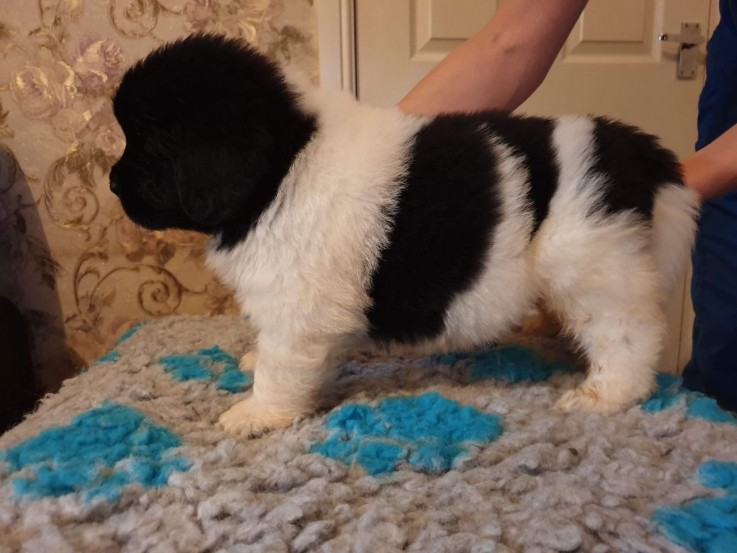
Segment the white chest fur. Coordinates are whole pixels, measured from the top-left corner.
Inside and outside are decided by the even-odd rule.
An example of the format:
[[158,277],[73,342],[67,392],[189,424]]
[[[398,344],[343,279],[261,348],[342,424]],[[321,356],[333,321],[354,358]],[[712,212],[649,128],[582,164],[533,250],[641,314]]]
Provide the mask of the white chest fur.
[[308,340],[312,337],[340,336],[365,331],[366,288],[390,229],[387,217],[395,205],[413,136],[423,124],[423,119],[403,115],[396,111],[363,106],[348,97],[331,95],[313,100],[326,108],[319,111],[317,133],[298,157],[281,185],[276,198],[263,214],[244,241],[228,251],[210,250],[210,264],[234,290],[260,331],[283,340]]

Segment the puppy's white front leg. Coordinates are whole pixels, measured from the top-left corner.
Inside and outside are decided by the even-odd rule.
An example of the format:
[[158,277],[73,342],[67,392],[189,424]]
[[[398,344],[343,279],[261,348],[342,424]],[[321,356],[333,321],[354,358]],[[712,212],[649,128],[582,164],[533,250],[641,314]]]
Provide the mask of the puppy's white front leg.
[[219,422],[225,431],[238,437],[247,438],[258,436],[270,430],[287,427],[300,417],[312,413],[317,407],[320,390],[334,379],[334,370],[325,351],[312,346],[309,352],[286,351],[272,352],[260,345],[255,367],[254,384],[250,397],[237,403],[219,417]]

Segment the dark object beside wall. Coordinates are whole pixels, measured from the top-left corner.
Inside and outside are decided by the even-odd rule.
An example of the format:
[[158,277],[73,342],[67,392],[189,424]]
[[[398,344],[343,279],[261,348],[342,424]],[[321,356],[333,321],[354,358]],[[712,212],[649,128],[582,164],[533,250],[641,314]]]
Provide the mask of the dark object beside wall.
[[4,432],[21,421],[24,415],[33,410],[37,401],[40,397],[34,378],[31,356],[29,338],[26,323],[20,311],[8,299],[0,297],[0,434]]

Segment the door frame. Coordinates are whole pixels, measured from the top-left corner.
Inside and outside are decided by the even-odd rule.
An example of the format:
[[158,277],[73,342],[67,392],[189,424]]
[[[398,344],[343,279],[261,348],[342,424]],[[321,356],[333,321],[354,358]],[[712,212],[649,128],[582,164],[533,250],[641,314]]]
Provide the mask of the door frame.
[[319,73],[321,85],[344,90],[356,96],[357,92],[356,35],[356,0],[317,0],[315,7],[317,17],[318,29],[319,61]]

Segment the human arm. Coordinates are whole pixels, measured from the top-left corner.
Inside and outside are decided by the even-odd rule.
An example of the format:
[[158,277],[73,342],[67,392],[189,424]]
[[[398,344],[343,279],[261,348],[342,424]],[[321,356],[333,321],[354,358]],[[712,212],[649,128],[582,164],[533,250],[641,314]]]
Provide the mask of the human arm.
[[737,189],[737,126],[736,124],[712,142],[681,162],[685,183],[698,193],[704,201],[712,199]]
[[494,109],[512,111],[525,101],[541,83],[586,4],[588,0],[505,0],[490,21],[476,34],[451,52],[400,101],[399,108],[405,112],[429,115],[444,112],[467,112]]

